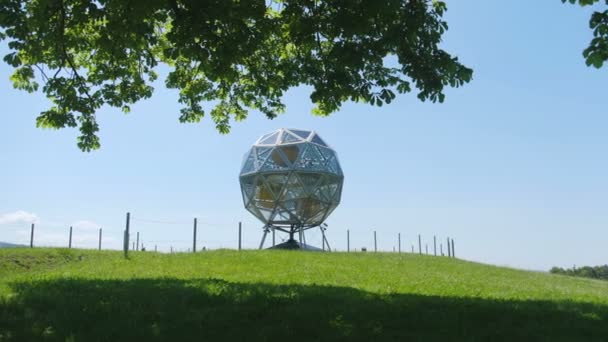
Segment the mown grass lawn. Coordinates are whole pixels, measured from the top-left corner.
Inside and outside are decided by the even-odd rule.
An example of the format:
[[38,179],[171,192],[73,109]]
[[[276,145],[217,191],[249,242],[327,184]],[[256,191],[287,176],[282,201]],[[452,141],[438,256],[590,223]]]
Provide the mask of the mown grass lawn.
[[281,251],[210,251],[194,254],[160,254],[148,252],[131,253],[127,261],[120,252],[55,249],[0,249],[0,341],[359,341],[608,341],[608,282],[509,269],[438,257],[385,253],[332,253]]

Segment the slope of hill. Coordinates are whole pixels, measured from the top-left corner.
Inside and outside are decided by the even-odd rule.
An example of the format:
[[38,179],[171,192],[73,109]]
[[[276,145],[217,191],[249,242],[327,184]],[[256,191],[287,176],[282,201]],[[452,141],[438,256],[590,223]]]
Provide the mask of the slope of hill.
[[608,337],[608,282],[497,267],[451,259],[407,254],[369,253],[327,253],[284,251],[222,251],[167,255],[145,252],[132,253],[129,260],[122,259],[120,252],[105,252],[57,249],[6,249],[0,251],[0,341],[133,341],[137,340],[156,341],[347,341],[605,341]]
[[9,243],[4,242],[0,241],[0,248],[11,248],[22,247],[26,247],[22,245],[20,245]]

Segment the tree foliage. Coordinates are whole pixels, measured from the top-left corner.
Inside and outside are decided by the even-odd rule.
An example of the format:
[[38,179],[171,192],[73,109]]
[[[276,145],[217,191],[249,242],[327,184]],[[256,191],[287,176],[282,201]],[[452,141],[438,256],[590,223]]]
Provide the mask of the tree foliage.
[[[587,66],[593,66],[600,69],[607,60],[608,62],[608,9],[602,11],[596,11],[592,14],[589,25],[593,32],[594,37],[587,48],[583,52],[583,56],[585,57]],[[577,3],[582,6],[588,6],[603,2],[608,6],[608,0],[562,0],[563,4],[567,2],[573,4]]]
[[608,265],[604,265],[600,266],[592,266],[574,267],[570,269],[564,269],[559,267],[555,267],[551,268],[550,273],[581,277],[596,279],[604,280],[608,280]]
[[[471,80],[472,71],[438,46],[448,25],[441,19],[447,7],[443,1],[417,0],[276,0],[267,3],[263,0],[0,0],[0,39],[8,40],[9,53],[3,59],[15,69],[11,77],[14,87],[30,92],[42,91],[53,104],[37,117],[37,126],[47,128],[80,127],[78,146],[86,152],[100,147],[96,112],[104,105],[130,110],[130,105],[152,96],[157,67],[161,63],[170,67],[165,86],[179,91],[178,101],[183,105],[179,118],[180,122],[198,122],[208,112],[220,133],[228,133],[232,120],[243,120],[250,110],[257,110],[272,118],[285,110],[281,97],[291,86],[308,85],[312,87],[310,97],[315,106],[314,113],[324,116],[337,111],[345,101],[360,101],[379,106],[390,103],[396,95],[416,90],[419,99],[443,102],[445,86],[458,87]],[[396,59],[397,63],[390,63],[388,56]]]

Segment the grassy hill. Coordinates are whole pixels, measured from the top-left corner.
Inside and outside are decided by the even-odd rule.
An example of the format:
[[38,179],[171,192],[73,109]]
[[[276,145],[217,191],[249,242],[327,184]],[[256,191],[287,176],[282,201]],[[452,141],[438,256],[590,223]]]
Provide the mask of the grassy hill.
[[167,255],[145,252],[132,253],[130,260],[124,260],[119,252],[105,252],[57,249],[0,249],[0,341],[341,341],[608,341],[608,282],[503,268],[444,258],[406,254],[370,253],[327,253],[280,251],[222,251]]

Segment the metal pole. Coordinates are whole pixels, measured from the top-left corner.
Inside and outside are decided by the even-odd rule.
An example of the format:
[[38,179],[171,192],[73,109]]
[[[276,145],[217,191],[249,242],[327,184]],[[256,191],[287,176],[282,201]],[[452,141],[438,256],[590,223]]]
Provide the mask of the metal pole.
[[444,256],[443,250],[443,246],[444,245],[440,244],[440,255],[443,256]]
[[275,232],[275,229],[272,229],[272,245],[274,248],[275,244],[275,234],[276,236]]
[[196,249],[197,235],[197,218],[194,218],[193,231],[193,249],[192,247],[193,253],[196,253]]
[[434,236],[434,240],[432,241],[434,241],[433,245],[434,247],[433,246],[434,250],[434,254],[435,256],[437,255],[436,242],[436,236]]
[[135,247],[136,245],[135,251],[138,251],[139,249],[139,232],[137,232],[136,243],[136,244]]
[[30,244],[30,248],[33,248],[34,232],[34,230],[35,226],[33,222],[31,225],[31,229]]
[[322,250],[325,251],[325,238],[324,231],[323,227],[319,226],[322,236]]
[[243,223],[239,222],[238,229],[238,250],[241,250],[242,246],[242,224]]
[[398,252],[401,253],[401,233],[398,233]]
[[268,233],[268,228],[266,227],[265,226],[264,231],[263,237],[259,246],[260,251],[263,247],[267,233]]
[[131,213],[127,212],[126,217],[126,228],[124,232],[124,240],[123,249],[125,258],[128,257],[129,241],[129,237],[130,231],[129,233],[130,227],[130,214]]
[[422,254],[421,247],[421,236],[419,233],[418,237],[419,247],[419,254]]
[[98,246],[98,250],[101,250],[102,236],[102,228],[99,228],[99,235]]
[[428,254],[428,244],[425,244],[425,254],[429,255]]
[[414,245],[411,245],[411,253],[414,253]]
[[327,246],[327,250],[330,252],[331,252],[331,248],[325,234],[323,232],[323,238],[324,242]]
[[347,230],[347,252],[350,252],[350,232],[351,231]]
[[377,240],[376,231],[374,231],[374,251],[377,252]]
[[69,241],[68,248],[71,248],[72,244],[72,234],[73,228],[74,227],[70,226],[69,235]]
[[454,240],[455,239],[451,239],[451,243],[452,257],[455,258]]
[[451,257],[450,243],[450,239],[448,236],[447,241],[447,247],[448,257]]
[[157,246],[156,244],[154,248],[155,252],[157,252]]

